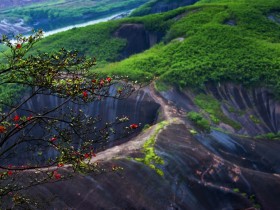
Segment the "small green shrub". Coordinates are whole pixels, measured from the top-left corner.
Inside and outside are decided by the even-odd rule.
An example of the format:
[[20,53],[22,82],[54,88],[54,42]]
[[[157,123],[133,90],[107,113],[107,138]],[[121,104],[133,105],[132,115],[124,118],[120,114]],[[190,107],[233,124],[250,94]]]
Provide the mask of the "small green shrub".
[[187,116],[190,120],[194,122],[198,127],[207,132],[210,132],[210,123],[207,119],[203,118],[203,116],[199,113],[192,111],[188,113]]
[[256,138],[261,139],[277,140],[280,140],[280,132],[276,133],[269,133],[257,136],[256,137]]
[[144,131],[150,128],[152,126],[149,124],[145,124],[143,128],[143,132]]
[[256,117],[257,116],[251,115],[249,116],[252,121],[256,124],[262,123],[261,122],[261,120]]
[[221,103],[211,95],[200,94],[196,96],[194,101],[196,105],[200,107],[202,109],[209,114],[210,118],[213,123],[218,124],[221,122],[225,123],[229,125],[234,128],[234,129],[239,130],[241,129],[241,125],[237,122],[229,118],[222,112],[221,107]]
[[237,193],[241,192],[240,191],[239,188],[234,188],[233,191]]
[[155,86],[156,90],[160,92],[163,91],[167,91],[169,89],[169,85],[168,85],[165,83],[161,81],[157,81],[155,84]]

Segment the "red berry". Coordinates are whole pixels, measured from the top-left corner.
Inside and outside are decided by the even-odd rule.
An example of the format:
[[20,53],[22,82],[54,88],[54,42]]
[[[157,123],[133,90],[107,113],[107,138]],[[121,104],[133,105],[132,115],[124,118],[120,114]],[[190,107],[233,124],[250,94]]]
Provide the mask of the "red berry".
[[0,133],[5,133],[6,131],[6,127],[2,126],[0,126]]
[[15,121],[19,121],[20,120],[20,116],[16,115],[13,120]]
[[17,44],[16,47],[16,49],[19,49],[23,46],[21,44]]
[[137,129],[139,126],[136,124],[131,124],[130,127],[132,129]]
[[109,84],[111,82],[111,78],[109,77],[107,77],[106,80]]
[[62,163],[58,163],[57,166],[59,167],[63,167],[65,165]]
[[55,137],[53,137],[49,140],[52,142],[56,141],[58,139]]
[[84,98],[88,97],[88,95],[87,91],[83,91],[83,93],[82,93]]

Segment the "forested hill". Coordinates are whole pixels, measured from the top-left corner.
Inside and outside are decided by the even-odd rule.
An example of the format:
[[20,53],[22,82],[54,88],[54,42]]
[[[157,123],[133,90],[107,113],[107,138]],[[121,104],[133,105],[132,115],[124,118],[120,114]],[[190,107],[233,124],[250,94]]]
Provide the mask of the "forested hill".
[[67,49],[76,49],[89,56],[97,58],[98,66],[97,70],[103,74],[128,75],[131,79],[142,80],[148,78],[158,77],[160,81],[182,87],[201,87],[208,82],[218,83],[228,81],[248,86],[263,86],[268,87],[279,94],[280,90],[280,6],[278,0],[238,0],[234,1],[228,0],[202,0],[191,6],[182,7],[165,13],[148,15],[141,17],[133,17],[70,30],[44,38],[37,46],[36,50],[45,51],[53,51],[63,47]]
[[[68,49],[76,49],[90,56],[95,56],[99,64],[99,70],[104,73],[128,75],[133,79],[140,79],[158,77],[162,81],[178,85],[182,87],[201,87],[207,82],[211,81],[215,83],[230,81],[249,86],[266,86],[280,93],[280,25],[279,16],[280,6],[277,0],[237,0],[233,2],[229,0],[216,0],[212,1],[201,1],[191,6],[184,7],[164,13],[138,17],[133,17],[115,21],[111,21],[83,28],[77,28],[45,38],[36,48],[42,51],[50,51],[64,47]],[[145,47],[137,48],[140,44]]]
[[152,32],[163,32],[161,42],[143,53],[131,56],[127,59],[117,63],[110,64],[102,69],[106,72],[111,72],[114,74],[126,74],[135,79],[139,79],[155,76],[168,83],[177,84],[181,87],[201,87],[208,82],[212,82],[216,83],[229,81],[247,86],[266,86],[280,94],[280,5],[278,0],[238,0],[234,1],[226,0],[206,0],[199,2],[192,6],[182,8],[158,15],[151,15],[136,19],[127,19],[125,24],[135,22],[144,24],[147,29]]

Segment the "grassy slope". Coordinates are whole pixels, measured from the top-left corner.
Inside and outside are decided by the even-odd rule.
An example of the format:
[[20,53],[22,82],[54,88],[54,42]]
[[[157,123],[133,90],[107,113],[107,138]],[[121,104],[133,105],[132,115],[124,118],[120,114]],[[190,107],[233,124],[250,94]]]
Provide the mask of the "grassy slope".
[[125,40],[120,39],[111,37],[112,32],[120,25],[119,21],[112,21],[110,24],[106,23],[102,23],[95,25],[82,28],[76,28],[63,32],[53,35],[49,36],[45,38],[36,45],[35,49],[44,52],[49,52],[56,51],[63,47],[69,50],[73,49],[78,50],[84,54],[88,56],[95,57],[99,62],[104,61],[110,62],[111,61],[116,61],[118,58],[119,52],[126,44]]
[[[107,22],[85,27],[80,28],[76,28],[63,32],[46,37],[35,46],[34,51],[50,52],[59,50],[62,47],[69,50],[75,49],[88,56],[92,57],[94,56],[97,60],[99,65],[104,63],[108,63],[118,61],[120,56],[121,50],[126,46],[126,40],[120,39],[113,36],[113,34],[121,24],[126,22],[133,23],[141,23],[145,24],[146,28],[150,29],[154,31],[164,31],[168,28],[169,22],[164,22],[161,16],[153,16],[149,18],[129,18]],[[168,15],[166,19],[168,19],[170,15]],[[156,23],[161,22],[158,24]]]
[[[172,24],[165,37],[165,44],[162,43],[143,53],[133,56],[121,62],[111,64],[105,67],[106,73],[110,72],[114,74],[124,74],[128,75],[134,79],[139,79],[149,76],[158,76],[164,81],[175,84],[179,84],[182,87],[189,86],[193,87],[202,86],[205,82],[212,81],[216,82],[227,81],[232,81],[246,85],[263,85],[268,86],[280,93],[280,25],[272,21],[267,17],[270,12],[280,10],[280,6],[277,0],[238,0],[234,1],[226,0],[214,0],[213,3],[204,3],[205,1],[198,4],[174,11],[159,15],[147,16],[139,19],[139,22],[157,17],[158,25],[164,24],[167,19],[173,16],[177,13],[186,14],[179,21],[172,20]],[[231,26],[224,23],[229,20],[234,20],[237,26]],[[174,40],[179,37],[186,38],[182,42]]]
[[152,6],[157,2],[155,1],[151,1],[134,10],[130,15],[131,17],[134,16],[142,16],[146,15],[151,14],[151,12]]
[[[278,0],[217,0],[213,3],[201,2],[193,6],[181,8],[162,14],[158,14],[141,17],[129,18],[71,30],[47,37],[36,48],[42,51],[50,51],[57,50],[61,47],[68,49],[77,49],[90,56],[96,56],[98,63],[104,64],[97,70],[105,74],[116,74],[127,75],[136,80],[142,80],[148,77],[159,77],[163,81],[183,87],[202,87],[205,82],[212,81],[216,82],[227,81],[232,81],[247,85],[263,85],[268,86],[280,93],[280,25],[270,20],[267,16],[272,11],[280,11]],[[150,30],[167,32],[163,42],[144,52],[133,56],[120,62],[108,63],[118,60],[119,54],[125,44],[124,40],[113,38],[112,33],[123,23],[142,23]],[[237,25],[231,26],[223,23],[229,20],[234,20]],[[176,41],[177,37],[183,37],[185,41]]]
[[[133,11],[130,15],[131,17],[148,15],[151,14],[158,13],[164,8],[158,9],[155,8],[159,5],[161,6],[159,7],[164,7],[165,11],[167,11],[167,9],[168,5],[172,4],[174,5],[172,6],[177,5],[176,8],[180,7],[180,5],[183,6],[189,5],[193,4],[195,0],[191,1],[189,0],[151,0],[149,2],[141,6]],[[171,10],[171,8],[168,8],[168,10]],[[172,8],[175,9],[175,7]],[[199,0],[196,0],[197,1]]]

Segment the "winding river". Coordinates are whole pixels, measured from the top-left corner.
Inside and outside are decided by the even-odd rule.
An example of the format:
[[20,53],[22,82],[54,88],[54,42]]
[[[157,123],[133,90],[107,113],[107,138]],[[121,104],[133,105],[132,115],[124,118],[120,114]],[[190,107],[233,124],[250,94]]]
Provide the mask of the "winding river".
[[[44,37],[46,37],[52,35],[69,30],[75,28],[85,27],[85,26],[97,24],[102,22],[106,22],[110,20],[120,19],[125,17],[129,15],[134,9],[130,10],[126,10],[109,16],[101,18],[94,20],[93,20],[78,24],[74,24],[69,26],[64,27],[49,31],[44,31]],[[11,39],[12,43],[16,43],[16,41],[15,39]],[[27,33],[26,36],[30,35],[30,33]]]
[[45,32],[44,34],[44,38],[45,37],[61,32],[69,30],[75,28],[86,27],[84,26],[93,25],[98,23],[105,22],[110,20],[119,19],[128,16],[134,9],[133,10],[129,10],[123,11],[119,13],[117,13],[113,15],[98,19],[94,20],[79,24],[73,24],[75,25],[68,26],[61,28]]

